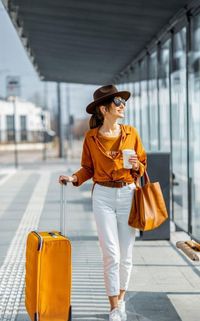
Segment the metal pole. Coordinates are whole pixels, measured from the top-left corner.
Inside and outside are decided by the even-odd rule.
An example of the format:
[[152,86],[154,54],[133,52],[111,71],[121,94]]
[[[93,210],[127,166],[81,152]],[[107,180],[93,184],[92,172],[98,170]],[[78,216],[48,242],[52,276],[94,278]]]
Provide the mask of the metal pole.
[[46,161],[47,157],[46,141],[46,130],[44,125],[43,134],[43,146],[44,144],[43,149],[43,160]]
[[157,104],[158,122],[157,126],[158,134],[158,148],[159,152],[161,149],[160,132],[161,134],[160,121],[161,121],[160,116],[160,104],[161,106],[160,98],[160,94],[159,96],[160,90],[159,79],[160,75],[161,65],[161,46],[160,41],[157,45],[157,66],[156,75],[157,93]]
[[66,89],[67,90],[66,93],[66,99],[67,109],[67,113],[68,129],[68,141],[70,150],[71,152],[72,147],[72,143],[71,122],[70,115],[71,117],[70,98],[70,86],[71,85],[67,84]]
[[63,139],[62,122],[62,118],[61,101],[61,97],[60,84],[61,83],[57,82],[57,98],[58,114],[58,130],[59,146],[59,158],[62,158],[63,156]]
[[14,144],[15,148],[14,149],[15,165],[16,169],[18,166],[18,155],[17,142],[17,138],[16,123],[17,116],[16,109],[16,97],[13,97],[13,113],[14,119],[13,123],[14,139]]
[[170,189],[170,208],[171,218],[174,223],[174,216],[175,218],[174,211],[174,186],[173,179],[174,181],[173,174],[173,132],[172,125],[173,127],[172,120],[173,122],[172,111],[172,107],[173,102],[172,97],[172,76],[174,65],[173,59],[174,51],[174,30],[171,30],[170,39],[169,66],[169,105],[170,127],[170,177],[171,175],[170,184],[171,184]]
[[191,22],[191,18],[189,14],[188,14],[187,18],[186,35],[186,40],[187,38],[186,45],[186,104],[187,124],[187,169],[188,189],[188,231],[191,236],[192,234],[193,223],[192,220],[193,219],[192,212],[192,178],[190,174],[190,139],[190,106],[189,101],[190,103],[189,90],[190,90],[189,85],[189,69],[190,65],[189,54],[190,54],[192,50],[191,37],[192,32],[191,27],[192,29]]
[[150,111],[150,87],[149,83],[150,77],[150,55],[148,51],[147,53],[147,57],[146,55],[147,63],[146,75],[147,81],[147,109],[148,125],[148,147],[150,151],[151,149],[151,144],[152,146],[151,137],[151,128]]
[[139,61],[138,64],[139,81],[139,98],[140,96],[139,103],[139,126],[140,134],[143,138],[142,133],[142,100],[141,102],[142,98],[142,93],[141,95],[142,89],[141,83],[142,79],[142,72],[141,61]]
[[42,116],[42,120],[43,136],[43,160],[45,161],[47,158],[46,141],[46,119],[44,110],[43,109]]
[[43,146],[44,144],[43,149],[43,159],[45,162],[47,158],[47,154],[46,141],[46,129],[44,125],[43,134]]
[[47,109],[47,94],[48,96],[47,92],[48,88],[47,87],[47,83],[46,81],[44,82],[43,91],[44,89],[43,93],[44,97],[42,98],[44,98],[43,115],[42,119],[43,131],[43,160],[45,161],[47,158],[47,154],[46,137],[46,116],[45,112]]

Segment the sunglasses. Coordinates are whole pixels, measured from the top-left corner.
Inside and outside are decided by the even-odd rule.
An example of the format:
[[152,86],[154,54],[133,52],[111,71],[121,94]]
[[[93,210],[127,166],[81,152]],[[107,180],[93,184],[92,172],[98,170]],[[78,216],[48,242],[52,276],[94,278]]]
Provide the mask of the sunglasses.
[[125,107],[126,103],[126,100],[122,98],[119,98],[115,97],[114,96],[113,101],[116,107],[119,107],[122,103]]

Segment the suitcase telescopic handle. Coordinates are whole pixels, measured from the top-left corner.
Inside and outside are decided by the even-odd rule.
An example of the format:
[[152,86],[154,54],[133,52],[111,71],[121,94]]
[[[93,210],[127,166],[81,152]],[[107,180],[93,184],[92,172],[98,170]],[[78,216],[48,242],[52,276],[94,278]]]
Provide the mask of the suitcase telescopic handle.
[[66,223],[66,203],[67,199],[66,195],[67,187],[67,183],[65,184],[61,184],[60,191],[60,230],[61,234],[65,235]]

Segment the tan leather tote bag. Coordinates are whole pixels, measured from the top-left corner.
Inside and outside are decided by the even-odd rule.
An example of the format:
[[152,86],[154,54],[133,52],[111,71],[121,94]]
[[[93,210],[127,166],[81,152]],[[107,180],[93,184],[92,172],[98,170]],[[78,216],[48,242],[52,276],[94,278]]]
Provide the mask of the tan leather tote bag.
[[128,223],[131,227],[136,228],[143,231],[152,230],[156,228],[162,224],[168,217],[168,215],[165,203],[159,182],[151,182],[148,175],[145,170],[144,177],[144,186],[140,186],[139,182],[137,181],[132,201],[132,204],[130,213]]

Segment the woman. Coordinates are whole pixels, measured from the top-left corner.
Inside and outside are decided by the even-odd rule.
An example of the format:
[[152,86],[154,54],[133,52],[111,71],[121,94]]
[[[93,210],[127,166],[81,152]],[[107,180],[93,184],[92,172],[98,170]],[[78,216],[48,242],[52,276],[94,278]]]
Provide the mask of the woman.
[[[92,177],[94,182],[92,199],[94,216],[96,223],[98,236],[103,256],[104,276],[106,292],[109,298],[111,307],[109,317],[110,321],[119,321],[126,320],[127,316],[125,310],[125,305],[124,298],[128,285],[132,268],[132,251],[135,238],[135,230],[128,225],[128,218],[129,214],[136,181],[138,177],[142,176],[146,167],[146,154],[137,130],[129,125],[120,125],[117,121],[124,118],[125,106],[130,94],[128,91],[118,91],[116,87],[111,85],[98,88],[94,93],[94,101],[87,106],[86,111],[92,115],[90,121],[90,129],[86,134],[83,146],[82,159],[81,164],[82,168],[70,176],[60,176],[58,181],[62,184],[66,182],[72,182],[74,186],[79,186]],[[132,166],[131,170],[123,167],[123,161],[122,150],[129,149],[135,150],[136,155],[129,157],[129,162]]]

